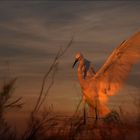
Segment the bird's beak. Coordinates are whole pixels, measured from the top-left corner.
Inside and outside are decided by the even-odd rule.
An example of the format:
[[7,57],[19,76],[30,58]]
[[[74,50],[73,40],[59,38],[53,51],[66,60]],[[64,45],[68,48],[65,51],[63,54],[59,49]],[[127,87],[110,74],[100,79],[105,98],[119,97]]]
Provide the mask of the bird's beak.
[[74,67],[78,61],[78,59],[76,59],[72,66],[73,69]]

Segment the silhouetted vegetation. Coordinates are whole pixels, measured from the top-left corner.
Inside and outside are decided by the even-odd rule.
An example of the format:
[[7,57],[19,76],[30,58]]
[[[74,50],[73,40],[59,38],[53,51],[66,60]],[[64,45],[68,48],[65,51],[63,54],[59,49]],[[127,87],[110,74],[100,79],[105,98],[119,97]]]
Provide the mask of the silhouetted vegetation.
[[[53,110],[53,107],[51,106],[43,110],[42,111],[41,107],[46,99],[49,92],[50,88],[52,88],[57,70],[57,65],[58,67],[59,60],[68,49],[74,40],[72,39],[65,48],[61,48],[56,55],[52,64],[44,76],[43,79],[40,92],[35,105],[31,113],[27,123],[27,127],[25,131],[19,136],[17,136],[17,129],[12,129],[5,119],[5,112],[12,108],[21,108],[23,105],[21,97],[13,101],[11,101],[13,97],[14,85],[17,79],[12,79],[7,82],[1,87],[0,94],[0,140],[87,140],[124,140],[139,139],[140,124],[140,120],[134,123],[125,120],[124,111],[120,106],[120,112],[113,111],[104,118],[100,118],[97,120],[93,117],[86,117],[86,123],[84,122],[82,110],[79,108],[81,101],[79,103],[76,108],[74,115],[70,117],[57,115]],[[46,81],[49,76],[51,77],[49,85],[46,90],[45,85],[46,87]],[[134,104],[139,107],[139,102],[136,98]]]
[[21,101],[22,98],[21,97],[13,101],[11,101],[12,96],[14,91],[14,85],[16,81],[16,79],[12,79],[10,80],[5,83],[4,84],[1,88],[0,91],[0,139],[3,140],[7,140],[9,139],[14,140],[16,139],[16,135],[17,135],[15,130],[11,130],[11,128],[6,121],[4,116],[7,111],[12,108],[21,108],[23,104]]

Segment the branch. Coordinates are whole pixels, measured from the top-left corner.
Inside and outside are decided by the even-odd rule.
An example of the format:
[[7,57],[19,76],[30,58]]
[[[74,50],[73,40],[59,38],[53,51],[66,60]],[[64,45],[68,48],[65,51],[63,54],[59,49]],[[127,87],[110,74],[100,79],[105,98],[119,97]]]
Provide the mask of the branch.
[[45,100],[48,93],[54,82],[54,75],[52,75],[52,81],[48,88],[46,93],[43,100],[41,100],[43,95],[43,93],[45,86],[46,81],[49,75],[53,70],[58,62],[59,59],[61,59],[59,58],[63,56],[71,45],[73,41],[73,36],[72,38],[65,48],[63,50],[62,47],[59,49],[50,67],[46,74],[44,75],[41,87],[40,93],[34,108],[33,110],[33,114],[34,113],[40,109],[40,107]]
[[55,76],[57,69],[56,71],[57,67],[57,62],[55,66],[56,68],[53,70],[51,82],[49,85],[43,98],[40,102],[40,105],[39,103],[38,107],[36,111],[40,111],[39,110],[41,106],[45,100],[50,90],[54,83],[54,80]]
[[4,107],[7,108],[16,107],[20,107],[24,104],[23,103],[19,103],[20,100],[21,102],[22,97],[21,97],[16,100],[10,103],[5,105]]

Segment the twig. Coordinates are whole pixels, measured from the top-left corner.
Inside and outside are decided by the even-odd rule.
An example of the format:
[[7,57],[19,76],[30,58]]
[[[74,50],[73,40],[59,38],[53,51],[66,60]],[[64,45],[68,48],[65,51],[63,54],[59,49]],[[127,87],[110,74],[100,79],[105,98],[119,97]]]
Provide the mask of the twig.
[[[52,80],[52,82],[48,88],[47,91],[47,93],[44,97],[45,99],[41,100],[43,95],[43,93],[45,86],[46,81],[49,75],[52,71],[57,63],[57,61],[58,61],[60,57],[62,57],[71,45],[73,41],[73,36],[72,38],[65,48],[65,49],[62,50],[62,48],[60,48],[55,57],[49,69],[45,75],[44,75],[41,87],[40,93],[34,108],[33,111],[33,113],[37,112],[40,108],[40,107],[45,100],[48,93],[50,89],[51,88],[53,83],[54,83],[54,80]],[[54,79],[54,76],[51,77]]]
[[21,97],[16,100],[4,106],[4,107],[8,108],[8,107],[21,105],[24,103],[17,104],[20,100],[21,102],[22,97]]
[[54,83],[55,74],[56,74],[57,65],[57,63],[55,67],[56,67],[54,70],[53,70],[51,82],[49,85],[43,98],[40,102],[40,105],[39,103],[38,107],[36,111],[40,111],[39,110],[41,106],[45,100],[50,90]]

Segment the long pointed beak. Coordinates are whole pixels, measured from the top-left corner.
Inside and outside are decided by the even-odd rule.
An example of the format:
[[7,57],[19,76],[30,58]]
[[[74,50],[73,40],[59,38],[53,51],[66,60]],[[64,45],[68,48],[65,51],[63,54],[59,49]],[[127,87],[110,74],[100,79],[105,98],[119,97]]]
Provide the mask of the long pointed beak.
[[74,67],[78,61],[78,59],[76,59],[72,66],[73,69]]

